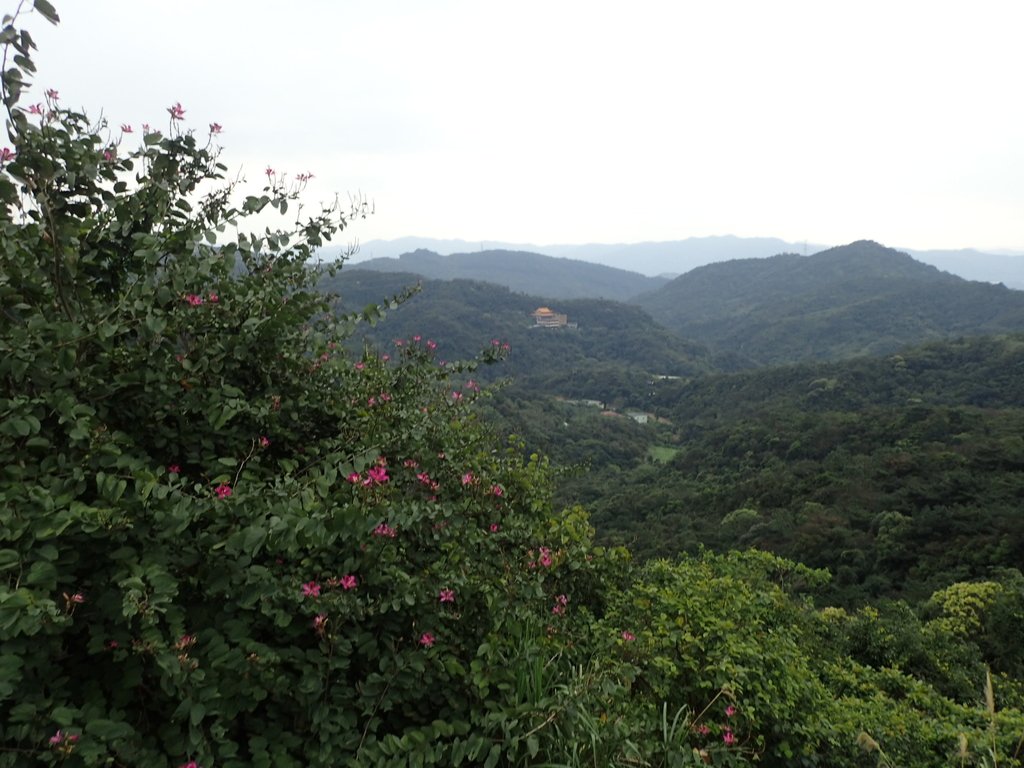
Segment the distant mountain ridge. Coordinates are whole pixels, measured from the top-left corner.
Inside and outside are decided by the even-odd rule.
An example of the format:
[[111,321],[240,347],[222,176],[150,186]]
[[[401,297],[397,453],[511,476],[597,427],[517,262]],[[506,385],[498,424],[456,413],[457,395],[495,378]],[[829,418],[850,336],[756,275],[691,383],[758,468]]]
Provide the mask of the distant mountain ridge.
[[364,270],[411,273],[438,280],[460,279],[481,281],[504,286],[514,291],[540,297],[565,299],[584,298],[603,298],[624,301],[642,293],[654,290],[667,282],[667,278],[648,277],[638,273],[583,261],[520,251],[492,250],[473,253],[457,253],[445,256],[429,250],[421,249],[402,254],[397,258],[375,258],[352,265]]
[[685,273],[663,287],[635,300],[663,325],[720,352],[730,352],[767,364],[891,353],[906,346],[943,338],[1024,330],[1024,293],[986,283],[967,281],[871,241],[861,241],[808,256],[783,254],[763,259],[748,259],[706,265]]
[[[353,264],[372,258],[393,258],[421,248],[441,254],[468,253],[490,250],[522,251],[552,256],[576,259],[637,272],[647,275],[678,275],[705,264],[738,259],[769,257],[781,253],[811,254],[825,250],[829,245],[762,237],[755,238],[727,235],[708,237],[693,237],[674,241],[615,244],[539,245],[534,244],[409,237],[392,240],[371,240],[361,245]],[[930,250],[899,248],[920,261],[968,279],[1004,284],[1014,289],[1024,289],[1024,255],[1005,252],[983,252],[976,249]]]

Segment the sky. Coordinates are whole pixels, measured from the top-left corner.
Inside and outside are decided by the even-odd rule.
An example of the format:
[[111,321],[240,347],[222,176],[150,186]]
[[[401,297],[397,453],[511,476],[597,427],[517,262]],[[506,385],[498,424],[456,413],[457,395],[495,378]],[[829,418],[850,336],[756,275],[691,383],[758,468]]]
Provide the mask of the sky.
[[211,122],[224,125],[222,161],[256,183],[269,165],[280,174],[314,173],[306,194],[311,202],[364,194],[376,213],[347,233],[360,241],[411,236],[530,243],[631,243],[728,234],[836,244],[867,238],[895,247],[1024,250],[1024,116],[1019,49],[1024,3],[1008,1],[862,0],[856,3],[785,0],[648,1],[491,0],[52,0],[63,21],[53,28],[37,15],[23,19],[39,45],[37,89],[57,88],[64,106],[81,107],[113,124],[166,126],[170,104],[182,103],[188,127],[205,136]]

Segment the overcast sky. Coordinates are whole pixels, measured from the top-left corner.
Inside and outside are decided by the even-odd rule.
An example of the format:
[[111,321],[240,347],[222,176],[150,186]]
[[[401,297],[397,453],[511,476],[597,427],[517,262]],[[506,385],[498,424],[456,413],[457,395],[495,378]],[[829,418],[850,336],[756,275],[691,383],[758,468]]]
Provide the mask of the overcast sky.
[[896,247],[1024,249],[1024,107],[1020,45],[1024,6],[1021,2],[917,0],[694,2],[415,0],[53,0],[63,24],[52,29],[39,16],[26,20],[40,47],[38,87],[59,89],[63,104],[105,113],[111,123],[166,125],[168,105],[181,101],[188,126],[205,135],[209,122],[221,123],[225,163],[257,180],[268,165],[284,173],[312,172],[311,199],[362,191],[376,203],[376,215],[351,230],[361,240],[415,236],[537,243],[636,242],[725,234],[838,244],[866,237]]

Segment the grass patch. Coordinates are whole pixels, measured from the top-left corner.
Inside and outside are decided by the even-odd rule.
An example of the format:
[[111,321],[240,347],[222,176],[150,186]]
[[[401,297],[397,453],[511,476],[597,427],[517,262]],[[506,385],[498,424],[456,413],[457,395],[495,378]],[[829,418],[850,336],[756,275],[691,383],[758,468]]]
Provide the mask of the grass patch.
[[651,446],[648,450],[648,457],[653,461],[659,463],[666,463],[672,460],[678,453],[680,449],[666,446]]

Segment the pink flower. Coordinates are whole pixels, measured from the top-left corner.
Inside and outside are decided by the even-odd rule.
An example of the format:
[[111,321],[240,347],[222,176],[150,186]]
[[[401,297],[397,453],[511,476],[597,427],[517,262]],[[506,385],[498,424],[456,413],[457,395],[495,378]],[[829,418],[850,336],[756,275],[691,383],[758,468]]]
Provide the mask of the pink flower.
[[315,178],[314,174],[310,172],[305,172],[301,173],[298,173],[296,177],[298,181],[304,183]]
[[142,126],[144,133],[149,133],[150,131],[150,125],[147,123],[143,123]]
[[302,596],[316,598],[320,596],[321,589],[321,585],[314,581],[309,581],[301,585]]
[[437,346],[436,342],[432,341],[433,340],[427,340],[426,345],[427,349],[432,351],[436,350]]
[[53,89],[48,89],[45,93],[46,97],[51,100],[55,101],[59,100],[59,94],[57,90]]
[[441,603],[451,602],[455,602],[455,594],[454,590],[445,588],[447,589],[441,589],[439,593],[439,599]]
[[220,134],[223,130],[222,126],[218,123],[214,122],[214,123],[209,124],[209,131],[211,135]]
[[114,159],[114,153],[109,149],[103,151],[103,157],[105,161],[109,162]]
[[736,714],[737,710],[735,706],[730,705],[725,708],[725,715],[731,718]]
[[365,364],[361,361],[354,364],[356,365],[354,366],[356,370],[362,370],[365,368]]
[[119,648],[119,643],[115,640],[109,640],[106,644],[106,648],[110,650],[115,650]]
[[69,744],[74,744],[79,740],[79,736],[76,734],[65,734],[62,730],[58,729],[53,736],[50,737],[49,742],[51,746],[59,746],[66,743]]
[[463,396],[462,396],[461,392],[457,391],[453,391],[451,394],[451,397],[454,402],[457,402],[461,400]]
[[414,335],[413,337],[413,341],[418,343],[419,342],[420,342],[422,337],[419,335]]
[[215,494],[221,499],[224,499],[231,496],[233,491],[230,485],[224,484],[219,484],[214,490]]
[[172,120],[180,120],[184,119],[185,111],[180,102],[177,102],[167,109],[170,115]]
[[403,461],[403,466],[407,468],[418,468],[418,462],[413,459],[407,459]]
[[473,483],[475,479],[472,472],[466,472],[462,477],[462,483],[464,486]]
[[634,634],[628,630],[624,630],[621,634],[622,639],[627,642],[631,642],[636,639]]
[[702,735],[707,736],[710,732],[710,727],[707,725],[702,723],[701,725],[696,728],[697,732]]
[[553,562],[550,552],[549,548],[545,547],[540,547],[539,550],[540,553],[539,558],[539,563],[545,567],[550,567]]
[[133,127],[129,124],[121,124],[120,128],[123,133],[129,134],[133,133]]
[[265,174],[267,175],[268,179],[272,176],[273,176],[275,172],[274,169],[269,166],[265,169]]
[[500,529],[500,525],[497,523],[491,523],[489,527],[490,532],[495,533],[497,533]]
[[176,650],[184,650],[195,644],[196,640],[195,635],[189,634],[184,634],[177,642],[175,646]]
[[201,296],[194,294],[186,294],[184,298],[191,306],[199,306],[203,304],[204,300]]
[[393,344],[397,347],[401,347],[405,344],[404,340],[400,339],[395,339]]
[[259,439],[259,443],[262,448],[270,447],[271,442],[267,436],[263,435]]
[[311,622],[313,627],[318,634],[322,634],[325,630],[328,618],[326,613],[318,613]]
[[359,473],[353,472],[347,476],[348,482],[355,484],[360,482],[361,477]]
[[390,359],[390,355],[388,354],[383,354],[380,358],[380,360],[384,362],[388,362]]
[[186,763],[179,766],[178,768],[200,768],[200,767],[195,760],[191,760]]
[[8,162],[14,159],[16,155],[10,148],[4,147],[0,152],[0,162]]
[[374,536],[391,538],[395,538],[397,534],[396,530],[385,523],[381,523],[372,532]]
[[367,471],[367,477],[363,482],[363,486],[374,485],[381,485],[389,481],[389,477],[386,468],[382,466],[375,466]]
[[36,115],[43,115],[43,105],[40,103],[31,105],[28,109],[28,113]]
[[86,601],[83,593],[79,592],[74,592],[69,598],[69,602],[77,604],[82,604]]
[[352,589],[356,587],[358,582],[356,577],[350,574],[343,576],[340,580],[340,585],[344,590],[348,590]]
[[726,729],[723,734],[723,742],[727,745],[731,745],[735,743],[737,739],[731,730]]
[[423,647],[429,648],[433,646],[435,642],[436,638],[432,633],[428,632],[423,632],[419,638],[419,642]]
[[491,490],[492,494],[496,497],[502,497],[504,492],[503,488],[498,484],[493,485]]
[[211,303],[219,303],[219,295],[214,292],[210,292],[207,300]]
[[176,464],[172,464],[167,466],[167,472],[173,474],[181,474],[181,469],[180,465]]
[[562,615],[565,613],[568,601],[568,597],[564,594],[561,594],[555,597],[555,604],[552,608],[552,613],[556,615]]

